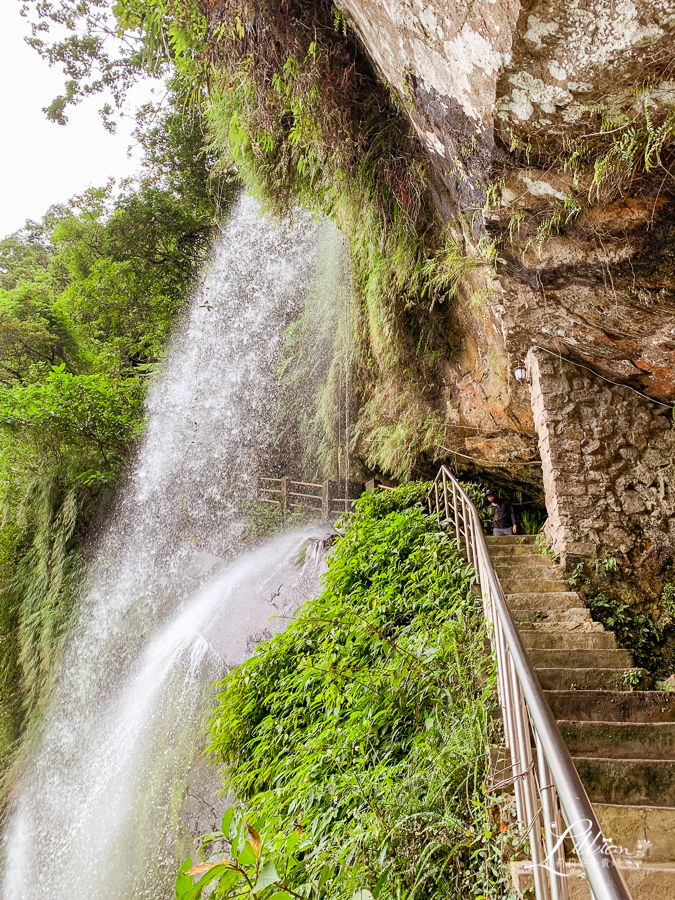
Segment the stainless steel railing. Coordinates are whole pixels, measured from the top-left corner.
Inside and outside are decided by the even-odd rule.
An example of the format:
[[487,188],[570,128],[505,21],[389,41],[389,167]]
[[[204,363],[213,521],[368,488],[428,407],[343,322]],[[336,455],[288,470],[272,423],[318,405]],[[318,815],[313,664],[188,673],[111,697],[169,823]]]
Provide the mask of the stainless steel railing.
[[486,618],[491,627],[491,639],[498,667],[498,686],[506,743],[510,753],[511,777],[502,781],[514,785],[519,826],[529,843],[536,900],[569,900],[565,858],[564,837],[571,838],[595,900],[631,900],[627,887],[554,719],[509,609],[490,558],[478,511],[449,468],[442,466],[428,496],[429,512],[445,520],[477,572]]

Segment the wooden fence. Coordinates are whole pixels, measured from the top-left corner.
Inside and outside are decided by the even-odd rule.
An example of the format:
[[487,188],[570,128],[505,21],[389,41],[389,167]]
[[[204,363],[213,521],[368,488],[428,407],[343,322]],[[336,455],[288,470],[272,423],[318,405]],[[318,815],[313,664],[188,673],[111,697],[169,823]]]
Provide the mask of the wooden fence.
[[280,478],[260,477],[259,498],[262,502],[280,506],[282,514],[301,507],[313,509],[326,521],[335,515],[347,511],[353,502],[361,493],[375,489],[375,481],[365,483],[349,482],[346,491],[344,482],[325,481],[318,483],[294,481],[285,476]]

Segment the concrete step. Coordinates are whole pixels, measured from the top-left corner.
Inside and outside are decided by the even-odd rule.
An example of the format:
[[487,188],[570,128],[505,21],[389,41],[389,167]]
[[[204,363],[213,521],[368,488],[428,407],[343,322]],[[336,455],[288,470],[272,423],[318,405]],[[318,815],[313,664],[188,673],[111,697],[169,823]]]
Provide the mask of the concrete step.
[[526,648],[572,650],[582,649],[593,650],[599,649],[606,650],[617,650],[615,635],[611,632],[599,631],[563,630],[542,630],[531,628],[521,630],[520,634]]
[[[643,860],[648,863],[672,862],[675,858],[675,807],[631,806],[604,804],[594,804],[594,808],[605,837],[617,847],[624,848],[627,854],[636,855],[643,853]],[[661,897],[671,896],[662,893]]]
[[[613,669],[628,669],[633,667],[632,655],[627,651],[623,650],[603,649],[531,649],[528,654],[534,668],[564,668],[581,669],[595,667]],[[561,715],[560,718],[576,718],[578,717]],[[573,691],[574,695],[583,692]]]
[[558,726],[572,756],[581,757],[598,757],[608,759],[675,760],[675,722],[650,723],[579,721],[559,721]]
[[[633,900],[673,900],[675,896],[675,863],[640,863],[639,868],[627,861],[620,863],[621,871]],[[581,867],[578,863],[567,863],[567,885],[569,893],[569,900],[592,900],[591,893]],[[510,863],[513,882],[519,897],[533,896],[534,886],[531,863],[526,861],[515,861]]]
[[499,579],[503,590],[505,594],[517,593],[554,592],[559,593],[569,591],[569,584],[560,578],[548,577],[542,577],[540,578],[526,578],[512,577]]
[[[627,722],[642,723],[675,722],[675,694],[663,691],[639,691],[556,690],[544,692],[554,717],[558,720],[585,722]],[[596,655],[611,653],[627,653],[627,651],[587,651]],[[553,651],[533,651],[537,653],[544,653]]]
[[501,536],[487,535],[486,540],[489,547],[497,546],[526,545],[536,545],[536,535],[511,535]]
[[553,592],[523,591],[505,591],[507,605],[513,610],[538,610],[542,611],[549,610],[585,609],[585,605],[579,593],[570,591]]
[[593,621],[589,610],[585,608],[538,610],[513,610],[512,615],[519,628],[537,627],[566,628],[573,630],[578,627],[593,626],[592,630],[604,630],[602,625]]
[[648,690],[652,683],[652,676],[644,669],[626,668],[537,668],[536,672],[543,689],[563,691],[576,690],[608,690],[612,691],[636,689],[641,690]]
[[675,806],[675,761],[668,759],[664,760],[648,759],[617,759],[572,757],[590,800],[595,803],[660,806],[669,807]]

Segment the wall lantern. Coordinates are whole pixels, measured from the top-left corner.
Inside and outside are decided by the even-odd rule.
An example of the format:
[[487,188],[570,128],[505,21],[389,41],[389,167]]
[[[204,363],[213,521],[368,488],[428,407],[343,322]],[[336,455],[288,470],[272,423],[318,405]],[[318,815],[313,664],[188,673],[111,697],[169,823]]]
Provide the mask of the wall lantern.
[[518,384],[522,385],[530,383],[527,370],[524,365],[519,365],[514,369],[513,373],[516,380]]

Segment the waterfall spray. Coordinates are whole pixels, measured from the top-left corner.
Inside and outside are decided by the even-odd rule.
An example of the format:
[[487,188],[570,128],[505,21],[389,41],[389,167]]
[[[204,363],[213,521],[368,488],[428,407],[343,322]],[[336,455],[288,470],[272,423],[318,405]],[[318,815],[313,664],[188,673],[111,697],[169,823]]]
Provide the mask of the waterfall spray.
[[256,462],[267,446],[277,403],[276,365],[284,327],[300,312],[322,229],[338,235],[330,224],[299,215],[293,226],[273,226],[260,218],[250,197],[241,198],[225,230],[164,366],[148,397],[149,424],[111,522],[96,549],[42,725],[27,754],[25,769],[13,794],[4,843],[3,897],[7,900],[72,900],[161,900],[172,896],[176,865],[190,850],[189,818],[207,817],[194,826],[200,830],[219,811],[213,783],[198,762],[213,698],[212,681],[245,657],[255,640],[280,626],[267,621],[280,611],[286,614],[315,590],[321,560],[309,553],[303,571],[294,563],[302,546],[318,529],[286,535],[232,561],[241,528],[238,510],[242,499],[252,495]]

